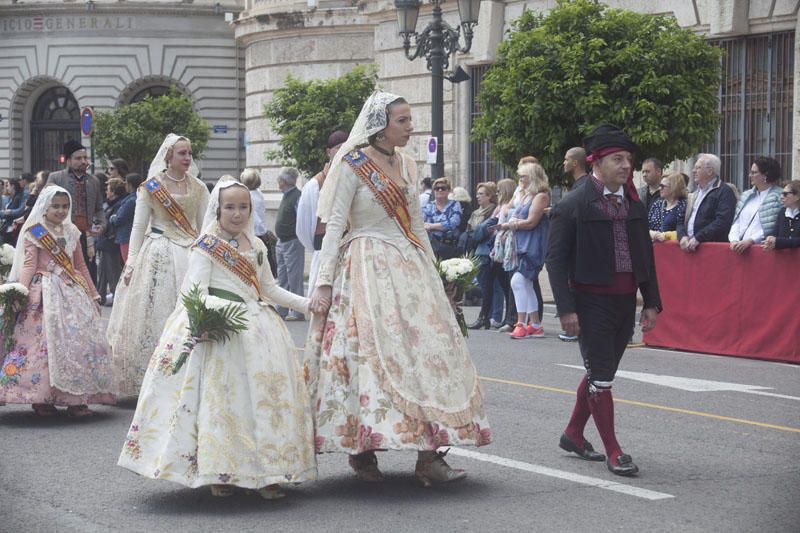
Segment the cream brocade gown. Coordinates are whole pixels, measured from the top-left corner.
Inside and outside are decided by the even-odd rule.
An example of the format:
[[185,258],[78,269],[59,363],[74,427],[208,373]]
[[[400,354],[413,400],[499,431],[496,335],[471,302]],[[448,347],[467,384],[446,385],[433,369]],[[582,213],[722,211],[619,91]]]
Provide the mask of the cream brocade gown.
[[[336,196],[322,248],[317,286],[331,284],[333,303],[326,318],[314,317],[307,342],[305,368],[315,418],[317,451],[355,454],[377,449],[434,450],[441,445],[487,445],[492,438],[483,408],[482,387],[434,264],[434,257],[424,228],[413,176],[408,177],[413,160],[404,155],[404,174],[411,185],[403,189],[412,221],[412,229],[426,249],[411,244],[362,180],[343,162]],[[349,221],[349,233],[342,239],[343,230]]]
[[[118,397],[129,397],[137,395],[151,356],[166,322],[176,304],[180,287],[186,272],[189,248],[195,239],[182,231],[158,201],[142,185],[138,191],[128,260],[134,269],[130,285],[126,286],[123,273],[117,286],[114,303],[108,325],[107,338],[112,350]],[[201,228],[209,196],[207,188],[200,180],[188,175],[189,189],[186,195],[172,195],[196,230]]]
[[[137,408],[119,459],[119,465],[149,478],[170,480],[192,488],[217,483],[256,489],[275,483],[301,482],[315,479],[317,471],[313,445],[313,429],[307,392],[293,341],[282,320],[271,306],[258,302],[255,290],[201,251],[194,250],[191,255],[184,291],[196,283],[206,292],[211,287],[236,294],[246,302],[248,323],[247,330],[234,335],[225,343],[199,343],[177,374],[172,374],[174,363],[180,354],[188,323],[187,315],[182,303],[177,305],[152,356],[139,396]],[[256,239],[257,250],[242,254],[256,266],[264,296],[272,303],[308,312],[308,300],[279,288],[270,271],[264,245]],[[260,251],[262,264],[256,260]]]

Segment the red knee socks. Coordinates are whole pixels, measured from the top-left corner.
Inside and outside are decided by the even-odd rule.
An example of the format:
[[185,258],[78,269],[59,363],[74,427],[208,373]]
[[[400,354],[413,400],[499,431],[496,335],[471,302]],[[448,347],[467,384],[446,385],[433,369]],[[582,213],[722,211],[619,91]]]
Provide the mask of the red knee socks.
[[614,425],[614,409],[612,393],[610,389],[602,389],[589,395],[588,404],[593,418],[604,445],[607,457],[613,464],[617,464],[617,457],[623,453],[619,444],[616,439]]
[[575,406],[564,434],[578,446],[583,448],[585,442],[583,432],[586,424],[591,414],[588,399],[588,376],[584,375],[577,388]]

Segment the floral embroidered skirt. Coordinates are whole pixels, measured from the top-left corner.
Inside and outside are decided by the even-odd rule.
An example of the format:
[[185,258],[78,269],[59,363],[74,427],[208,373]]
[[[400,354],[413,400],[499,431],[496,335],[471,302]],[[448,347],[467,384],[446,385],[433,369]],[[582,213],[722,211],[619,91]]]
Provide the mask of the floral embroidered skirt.
[[342,251],[332,292],[333,303],[326,319],[314,318],[306,345],[305,375],[312,395],[316,433],[316,452],[339,452],[354,454],[380,449],[427,451],[450,445],[484,445],[491,442],[492,436],[483,410],[482,389],[435,267],[424,253],[410,245],[402,249],[380,240],[364,237],[352,240]]
[[[28,305],[17,317],[14,333],[14,347],[10,352],[4,353],[0,370],[0,402],[27,404],[42,403],[63,406],[87,404],[114,404],[110,356],[99,316],[93,303],[78,285],[69,285],[57,276],[48,274],[46,279],[37,274],[30,286]],[[54,383],[62,384],[59,389]]]
[[122,275],[116,289],[114,303],[108,326],[107,337],[112,349],[119,397],[137,396],[149,361],[170,314],[174,310],[188,262],[188,249],[180,246],[161,235],[147,237],[135,260],[134,271],[130,284],[126,286]]
[[181,305],[171,316],[149,364],[141,389],[135,414],[118,461],[119,465],[148,478],[169,480],[189,487],[198,487],[213,484],[227,484],[254,489],[277,483],[293,483],[316,479],[317,468],[313,445],[313,428],[307,392],[291,337],[283,322],[273,309],[250,303],[248,307],[248,330],[232,336],[224,345],[215,342],[198,344],[178,372],[173,375],[174,364],[180,355],[188,323],[186,312]]

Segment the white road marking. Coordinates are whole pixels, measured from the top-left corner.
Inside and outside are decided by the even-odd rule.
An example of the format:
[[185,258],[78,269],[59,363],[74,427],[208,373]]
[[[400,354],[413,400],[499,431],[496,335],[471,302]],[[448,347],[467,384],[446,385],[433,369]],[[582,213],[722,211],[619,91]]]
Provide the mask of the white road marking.
[[474,451],[462,448],[450,448],[449,454],[495,464],[506,467],[560,479],[640,498],[653,501],[674,498],[674,495],[654,491],[599,478],[595,478],[543,466]]
[[[791,396],[764,391],[773,389],[769,387],[715,381],[639,372],[623,371],[616,371],[616,377],[626,378],[642,382],[654,384],[691,392],[711,392],[728,391],[739,392],[800,401],[800,397]],[[583,366],[575,365],[559,364],[559,366],[584,370]]]

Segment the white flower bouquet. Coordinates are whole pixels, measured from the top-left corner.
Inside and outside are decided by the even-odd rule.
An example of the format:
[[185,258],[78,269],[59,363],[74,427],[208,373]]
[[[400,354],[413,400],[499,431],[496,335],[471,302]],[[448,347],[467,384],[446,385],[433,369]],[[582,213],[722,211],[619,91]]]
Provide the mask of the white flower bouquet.
[[14,343],[13,333],[17,315],[26,305],[29,292],[26,286],[19,283],[7,283],[0,286],[0,311],[2,314],[0,328],[3,335],[3,345],[5,354],[13,349]]
[[4,279],[7,277],[11,269],[13,263],[15,252],[15,248],[7,243],[0,246],[0,276]]
[[454,258],[436,262],[437,270],[441,278],[447,295],[461,331],[465,338],[468,336],[468,330],[461,306],[464,293],[472,284],[480,268],[480,264],[474,256],[464,256],[466,257]]
[[182,301],[189,319],[188,334],[184,341],[182,350],[172,370],[173,375],[178,372],[198,343],[215,341],[224,342],[228,340],[232,334],[247,330],[246,308],[238,303],[209,295],[204,296],[197,285],[194,285],[187,294],[182,294]]

